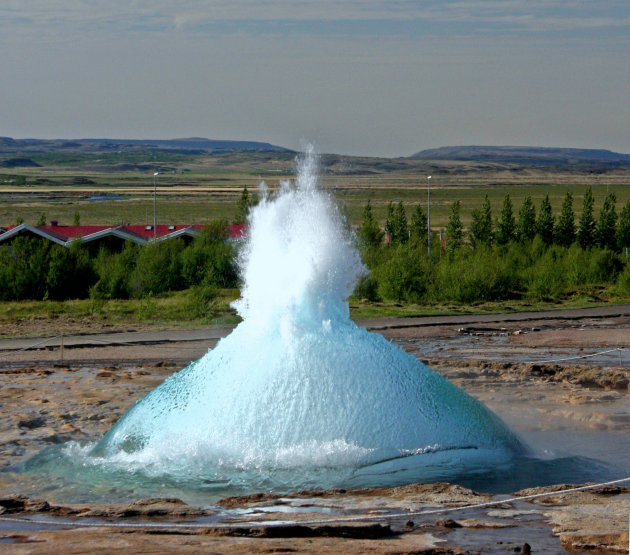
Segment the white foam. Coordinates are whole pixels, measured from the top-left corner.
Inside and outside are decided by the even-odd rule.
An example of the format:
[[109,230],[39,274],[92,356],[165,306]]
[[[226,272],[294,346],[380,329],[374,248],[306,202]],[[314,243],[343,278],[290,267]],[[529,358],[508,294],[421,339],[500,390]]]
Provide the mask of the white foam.
[[92,452],[102,462],[166,474],[213,472],[230,477],[230,468],[236,472],[295,470],[296,476],[305,469],[358,467],[383,457],[428,453],[441,449],[467,449],[472,446],[499,458],[519,447],[519,442],[503,424],[483,406],[381,336],[357,327],[350,319],[346,299],[364,268],[332,199],[318,188],[313,151],[300,158],[296,183],[284,182],[275,197],[265,196],[251,214],[249,235],[239,257],[243,279],[242,296],[234,305],[244,321],[203,358],[173,376],[131,408]]

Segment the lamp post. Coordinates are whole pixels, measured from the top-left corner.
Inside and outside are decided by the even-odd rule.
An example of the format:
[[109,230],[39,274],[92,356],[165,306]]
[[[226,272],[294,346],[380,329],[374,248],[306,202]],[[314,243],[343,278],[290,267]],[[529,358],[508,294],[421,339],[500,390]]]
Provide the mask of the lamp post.
[[154,241],[156,238],[157,215],[156,208],[156,179],[159,174],[159,172],[154,172],[153,177],[154,175],[154,216],[153,227],[153,231]]
[[430,218],[430,181],[433,176],[427,176],[427,197],[428,201],[427,216],[427,231],[428,237],[427,241],[428,249],[428,257],[430,261],[431,253],[431,241]]

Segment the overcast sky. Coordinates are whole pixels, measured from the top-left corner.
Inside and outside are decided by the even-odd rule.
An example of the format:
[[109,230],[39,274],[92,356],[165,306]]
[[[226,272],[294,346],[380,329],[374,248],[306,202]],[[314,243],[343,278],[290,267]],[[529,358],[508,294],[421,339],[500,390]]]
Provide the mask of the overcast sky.
[[0,135],[22,138],[170,138],[194,136],[222,139],[267,141],[297,150],[302,139],[314,141],[319,151],[366,155],[405,156],[425,148],[470,144],[556,146],[602,148],[630,153],[630,0],[469,0],[315,0],[0,0]]

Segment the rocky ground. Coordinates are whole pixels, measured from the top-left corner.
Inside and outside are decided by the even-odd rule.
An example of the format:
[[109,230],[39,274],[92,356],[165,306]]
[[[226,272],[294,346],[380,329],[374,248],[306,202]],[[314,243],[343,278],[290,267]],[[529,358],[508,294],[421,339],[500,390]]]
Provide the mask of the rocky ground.
[[[630,512],[630,482],[578,492],[564,492],[575,484],[561,484],[512,492],[513,497],[545,493],[552,495],[507,502],[506,497],[479,493],[455,484],[415,484],[398,488],[316,492],[310,491],[281,496],[263,494],[223,500],[216,506],[200,508],[175,499],[138,499],[130,503],[82,504],[64,502],[39,483],[29,484],[9,468],[49,446],[72,440],[98,439],[132,403],[182,366],[181,359],[201,356],[216,339],[144,341],[82,345],[66,349],[64,364],[59,364],[57,349],[0,350],[0,470],[0,530],[0,552],[22,553],[139,551],[150,552],[371,552],[375,553],[560,552],[626,553],[628,549],[628,516]],[[490,356],[497,337],[503,338],[500,348],[534,349],[543,343],[563,346],[567,353],[630,346],[630,317],[608,317],[532,322],[479,323],[480,331],[464,332],[454,323],[399,327],[390,323],[374,323],[374,327],[418,356],[495,411],[530,442],[576,434],[594,439],[593,451],[605,440],[610,462],[619,462],[629,451],[630,414],[629,373],[627,364],[576,364],[590,361],[581,359],[560,364],[521,362],[518,357],[495,360]],[[442,341],[443,352],[418,352],[419,343]],[[486,507],[460,509],[482,503],[494,503]]]
[[[272,552],[355,553],[560,553],[565,552],[626,553],[628,545],[627,516],[630,509],[630,488],[610,486],[579,492],[566,492],[572,486],[564,484],[515,492],[514,496],[552,494],[527,501],[504,501],[452,484],[437,483],[382,489],[303,492],[284,496],[262,495],[225,499],[214,510],[192,507],[177,499],[142,499],[125,505],[59,505],[15,495],[0,497],[0,548],[15,553],[60,553],[109,552],[120,549],[130,552],[175,552],[267,553]],[[495,503],[488,507],[460,509],[484,503]],[[219,510],[222,516],[219,523],[215,517]]]

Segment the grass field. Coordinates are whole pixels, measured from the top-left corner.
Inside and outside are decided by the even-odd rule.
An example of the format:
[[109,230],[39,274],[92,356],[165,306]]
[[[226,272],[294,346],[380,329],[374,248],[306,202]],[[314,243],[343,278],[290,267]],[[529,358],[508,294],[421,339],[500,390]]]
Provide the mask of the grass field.
[[[79,213],[83,224],[151,223],[153,218],[153,172],[157,169],[158,222],[166,224],[202,223],[218,218],[232,219],[236,212],[236,204],[244,186],[254,190],[262,178],[273,191],[281,179],[293,177],[293,154],[234,153],[210,156],[163,155],[159,159],[109,155],[96,158],[84,154],[61,156],[57,154],[32,156],[42,167],[0,170],[0,226],[14,225],[19,218],[34,225],[45,212],[47,220],[56,219],[61,224],[72,224],[75,212]],[[427,203],[426,175],[431,174],[431,217],[434,228],[445,228],[451,203],[460,199],[464,226],[470,221],[470,213],[488,194],[496,217],[505,195],[509,192],[517,212],[525,196],[530,195],[537,207],[548,192],[556,215],[567,191],[573,192],[576,216],[580,212],[583,195],[588,186],[593,187],[597,213],[608,190],[616,192],[619,208],[630,199],[630,170],[612,170],[596,173],[569,168],[548,170],[511,165],[452,162],[433,163],[420,160],[392,160],[322,156],[320,183],[344,206],[352,225],[360,224],[363,207],[369,199],[379,220],[384,223],[388,203],[403,201],[410,215],[413,206],[420,203],[426,211]],[[90,201],[89,197],[96,195],[120,195],[124,200]],[[120,167],[132,162],[135,170],[119,171]],[[25,177],[26,185],[16,185],[15,176]]]
[[[137,328],[191,328],[209,325],[238,323],[240,319],[229,303],[239,297],[238,289],[226,289],[220,291],[218,297],[213,301],[211,310],[204,316],[192,316],[190,303],[194,301],[191,290],[178,291],[144,299],[112,300],[81,299],[64,301],[0,301],[0,337],[31,337],[126,329],[130,327]],[[582,291],[569,298],[556,302],[535,302],[523,300],[514,300],[507,302],[486,302],[474,304],[440,304],[428,305],[402,304],[391,302],[369,302],[357,299],[349,299],[351,318],[358,319],[381,317],[401,317],[451,314],[496,313],[596,306],[613,303],[627,303],[629,299],[613,296],[611,288],[599,288],[595,291]]]
[[[157,157],[134,155],[117,156],[113,153],[98,157],[79,153],[75,155],[28,155],[42,167],[0,170],[0,227],[8,227],[20,219],[35,225],[43,212],[48,221],[55,219],[61,224],[72,224],[75,213],[79,213],[82,224],[153,223],[153,172],[157,170],[158,222],[165,224],[205,223],[218,218],[233,219],[243,187],[254,190],[262,178],[273,191],[281,180],[294,177],[294,154],[232,153],[208,156],[161,155]],[[618,212],[630,198],[630,170],[578,171],[573,168],[543,169],[515,165],[465,162],[433,162],[405,159],[392,160],[322,156],[320,183],[344,208],[354,226],[360,225],[364,205],[370,200],[377,218],[384,224],[388,202],[403,201],[410,216],[412,207],[418,204],[427,209],[427,175],[431,175],[431,221],[434,228],[445,228],[451,203],[460,199],[464,226],[468,224],[472,209],[481,205],[486,194],[497,217],[505,194],[511,194],[516,213],[526,195],[532,196],[537,209],[545,194],[549,194],[556,216],[567,190],[573,193],[576,216],[580,213],[583,194],[590,185],[594,190],[596,215],[608,191],[616,192]],[[216,300],[212,313],[200,318],[190,318],[191,291],[182,291],[146,300],[110,301],[83,300],[60,302],[44,301],[0,302],[0,335],[45,332],[46,326],[54,328],[77,321],[79,329],[88,320],[92,326],[123,326],[130,323],[155,326],[186,326],[238,320],[228,303],[239,295],[237,290],[224,291]],[[526,310],[559,306],[555,303],[501,302],[461,306],[421,306],[390,303],[367,303],[352,299],[351,310],[353,317],[392,316],[439,313]],[[581,292],[561,301],[561,306],[585,306],[616,301],[606,290],[601,293]],[[120,195],[124,200],[92,201],[87,199],[95,195]]]

